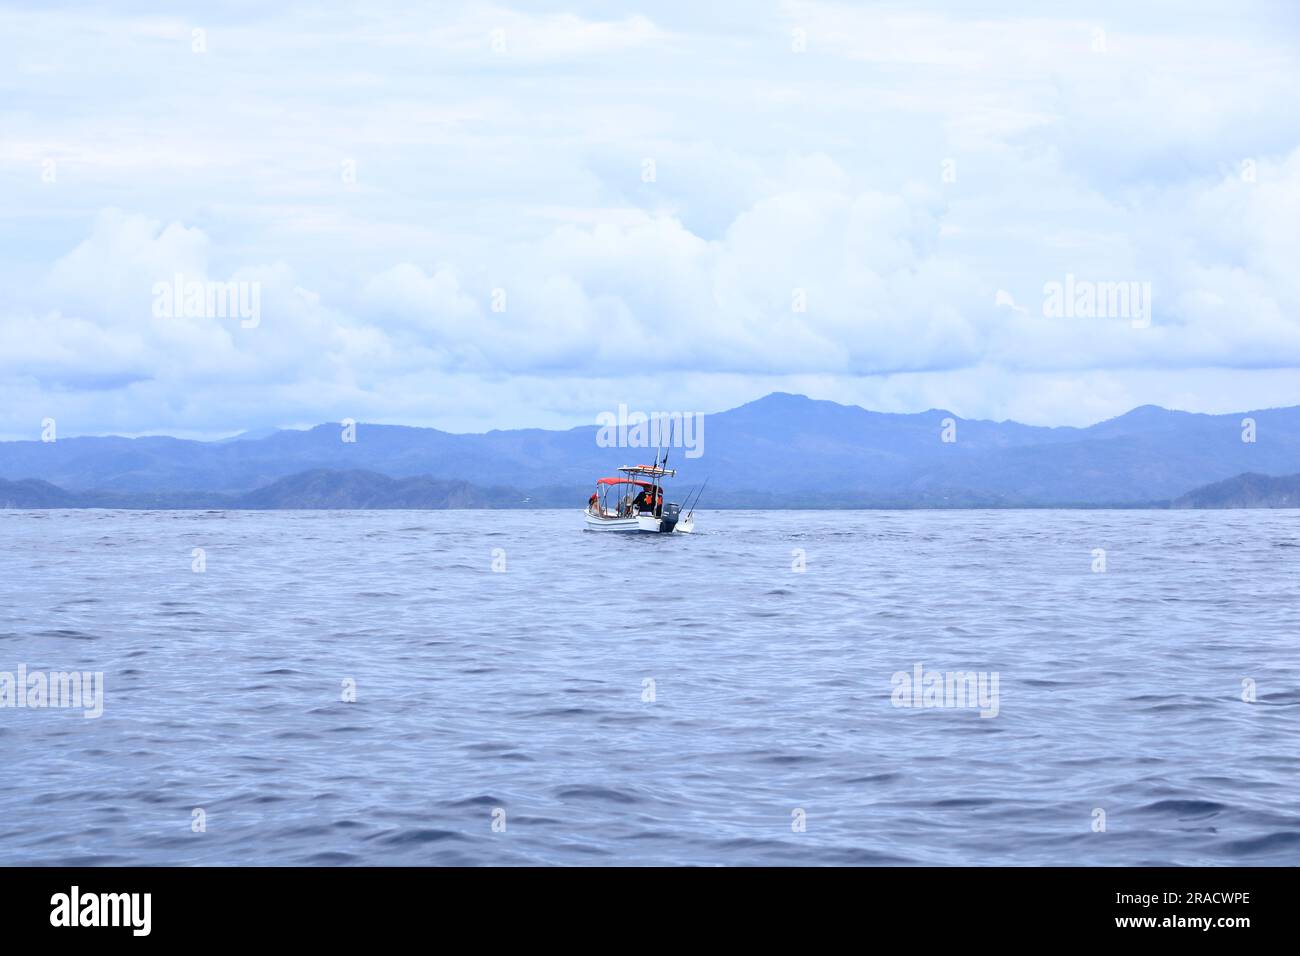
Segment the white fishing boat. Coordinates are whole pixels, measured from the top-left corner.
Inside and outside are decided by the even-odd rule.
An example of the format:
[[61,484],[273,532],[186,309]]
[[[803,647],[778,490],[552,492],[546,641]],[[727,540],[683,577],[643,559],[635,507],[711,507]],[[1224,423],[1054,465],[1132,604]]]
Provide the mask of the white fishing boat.
[[598,478],[594,492],[589,498],[585,516],[587,530],[620,532],[689,533],[693,532],[693,507],[684,513],[682,505],[664,500],[662,480],[676,476],[676,471],[667,469],[657,459],[653,466],[642,465],[624,466],[618,469],[620,476]]

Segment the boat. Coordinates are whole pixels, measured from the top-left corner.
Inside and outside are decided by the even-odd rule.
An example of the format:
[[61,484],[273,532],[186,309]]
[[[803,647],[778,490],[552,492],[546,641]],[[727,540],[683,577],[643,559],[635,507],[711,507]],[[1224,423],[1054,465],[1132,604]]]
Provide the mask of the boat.
[[596,531],[661,533],[690,533],[694,531],[693,508],[684,513],[680,504],[664,501],[662,480],[676,476],[675,470],[666,469],[656,458],[655,465],[632,465],[618,468],[619,476],[597,478],[595,491],[589,498],[585,516],[587,530]]

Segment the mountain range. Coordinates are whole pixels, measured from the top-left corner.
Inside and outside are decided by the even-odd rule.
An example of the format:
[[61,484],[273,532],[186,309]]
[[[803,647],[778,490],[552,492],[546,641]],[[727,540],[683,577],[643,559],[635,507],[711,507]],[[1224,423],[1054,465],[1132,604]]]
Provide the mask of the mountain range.
[[[776,392],[737,408],[705,416],[699,458],[674,447],[668,466],[679,470],[674,499],[709,476],[708,507],[1077,507],[1208,506],[1190,501],[1232,500],[1230,491],[1201,492],[1204,486],[1240,478],[1300,474],[1300,406],[1211,416],[1146,406],[1089,427],[1048,427],[962,418],[944,410],[891,414]],[[266,508],[398,508],[582,506],[595,478],[623,465],[652,460],[654,449],[600,447],[596,425],[563,430],[520,429],[460,435],[429,428],[360,423],[350,443],[339,424],[255,433],[221,441],[196,441],[165,437],[75,437],[56,440],[0,442],[0,507]],[[1273,493],[1257,483],[1240,500],[1265,501]]]

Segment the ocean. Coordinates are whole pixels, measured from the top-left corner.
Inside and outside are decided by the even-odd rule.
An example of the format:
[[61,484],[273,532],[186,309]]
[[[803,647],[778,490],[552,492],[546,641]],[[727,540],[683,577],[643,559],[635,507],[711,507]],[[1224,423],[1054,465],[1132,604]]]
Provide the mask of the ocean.
[[[579,508],[564,511],[210,512],[0,511],[0,864],[719,865],[935,864],[1116,865],[1300,864],[1300,511],[1127,511],[697,512],[697,535],[631,536],[586,533]],[[85,675],[79,706],[65,676]]]

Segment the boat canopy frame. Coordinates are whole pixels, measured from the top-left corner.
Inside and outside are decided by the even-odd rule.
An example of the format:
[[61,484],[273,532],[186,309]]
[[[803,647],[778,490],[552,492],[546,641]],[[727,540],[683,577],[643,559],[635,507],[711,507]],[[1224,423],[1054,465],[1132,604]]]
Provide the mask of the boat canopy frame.
[[[625,496],[621,491],[617,492],[617,501],[611,506],[607,496],[610,491],[621,486],[641,489],[642,493],[647,493],[651,500],[662,500],[663,490],[661,486],[653,482],[627,477],[599,477],[596,482],[596,492],[592,497],[596,502],[589,502],[589,512],[593,503],[599,507],[599,516],[621,518],[632,517],[636,513],[630,510],[633,494],[630,490]],[[615,514],[609,515],[610,510]]]
[[649,466],[645,465],[635,465],[631,466],[622,466],[616,470],[629,475],[645,475],[653,478],[666,477],[675,477],[676,473],[674,469],[667,469],[658,465]]

